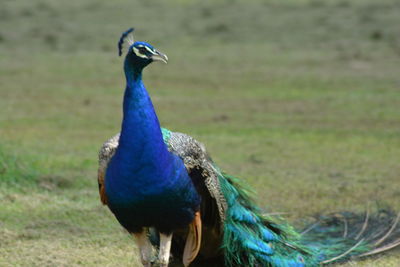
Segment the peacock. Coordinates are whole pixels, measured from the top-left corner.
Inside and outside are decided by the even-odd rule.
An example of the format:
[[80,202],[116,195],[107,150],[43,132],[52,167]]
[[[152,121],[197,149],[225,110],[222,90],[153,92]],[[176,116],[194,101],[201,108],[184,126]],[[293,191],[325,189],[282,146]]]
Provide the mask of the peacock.
[[322,217],[301,231],[296,230],[282,219],[270,214],[265,214],[261,208],[257,206],[251,197],[252,191],[238,179],[222,171],[213,161],[206,151],[204,145],[188,135],[161,128],[151,100],[142,80],[143,69],[154,61],[167,63],[168,57],[146,42],[133,41],[132,28],[123,33],[118,43],[119,56],[123,54],[123,47],[127,47],[124,63],[126,86],[123,101],[123,115],[121,132],[104,143],[99,153],[98,183],[101,202],[107,205],[118,221],[134,238],[139,249],[142,265],[148,267],[156,263],[160,266],[168,266],[170,262],[179,262],[186,266],[278,266],[283,267],[318,266],[322,264],[341,262],[382,252],[400,245],[399,215],[385,208],[373,213],[367,211],[365,215],[348,212],[343,212]]

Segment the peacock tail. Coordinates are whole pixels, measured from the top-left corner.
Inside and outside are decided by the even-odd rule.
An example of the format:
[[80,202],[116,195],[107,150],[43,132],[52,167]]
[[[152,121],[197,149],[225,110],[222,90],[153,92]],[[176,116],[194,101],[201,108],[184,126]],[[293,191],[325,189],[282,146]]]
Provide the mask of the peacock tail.
[[219,172],[219,178],[221,182],[223,192],[226,197],[228,206],[224,227],[224,235],[222,248],[224,249],[226,266],[259,266],[262,262],[262,266],[298,266],[313,265],[317,263],[313,258],[313,251],[300,243],[300,235],[288,224],[282,220],[263,214],[261,210],[255,204],[249,196],[253,192],[245,186],[236,178],[220,171]]
[[[302,266],[306,256],[310,254],[308,250],[302,247],[297,243],[298,235],[290,225],[283,223],[278,223],[276,219],[262,214],[261,210],[256,206],[249,196],[250,191],[235,178],[224,173],[220,172],[219,178],[221,182],[223,192],[227,199],[228,209],[225,220],[224,229],[223,247],[225,255],[225,266],[257,266],[257,264],[267,262],[274,266]],[[287,240],[291,240],[291,248],[287,244]],[[303,250],[304,257],[298,250]],[[297,250],[292,249],[295,245]]]
[[238,179],[223,172],[215,166],[218,173],[222,191],[227,200],[228,205],[224,227],[224,235],[222,247],[224,251],[226,266],[318,266],[322,264],[344,262],[352,259],[376,254],[400,245],[400,229],[398,225],[400,214],[396,215],[391,209],[380,209],[372,215],[368,211],[365,215],[349,212],[343,212],[318,217],[316,222],[305,227],[303,231],[299,232],[281,218],[263,213],[249,196],[255,193]]

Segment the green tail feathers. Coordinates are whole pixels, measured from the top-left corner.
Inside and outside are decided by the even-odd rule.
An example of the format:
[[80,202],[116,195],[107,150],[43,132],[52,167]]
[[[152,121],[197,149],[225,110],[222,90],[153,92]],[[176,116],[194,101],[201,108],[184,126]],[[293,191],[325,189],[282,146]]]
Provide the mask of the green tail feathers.
[[227,202],[227,208],[224,226],[223,248],[226,266],[300,266],[318,266],[325,264],[345,261],[382,252],[392,248],[400,244],[400,230],[399,224],[400,213],[397,217],[392,211],[382,210],[373,214],[367,213],[363,215],[348,212],[344,212],[318,218],[318,221],[305,228],[302,232],[298,232],[283,220],[275,216],[264,215],[249,196],[253,192],[244,186],[235,178],[220,171],[215,167],[218,171],[221,188]]

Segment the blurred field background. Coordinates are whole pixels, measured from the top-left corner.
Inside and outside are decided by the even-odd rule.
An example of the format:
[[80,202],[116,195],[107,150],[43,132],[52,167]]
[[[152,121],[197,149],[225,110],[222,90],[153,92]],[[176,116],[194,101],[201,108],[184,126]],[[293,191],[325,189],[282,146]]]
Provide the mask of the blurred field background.
[[[395,0],[267,1],[246,0],[218,1],[138,1],[116,0],[22,1],[2,0],[0,14],[0,266],[139,266],[133,242],[98,199],[96,176],[98,148],[107,138],[120,130],[122,92],[125,85],[121,58],[117,57],[116,45],[121,32],[132,26],[136,27],[135,40],[148,41],[171,58],[168,65],[154,64],[146,69],[144,78],[163,126],[173,130],[188,133],[204,143],[217,163],[228,172],[242,177],[257,190],[259,203],[269,211],[287,212],[286,217],[292,222],[309,215],[343,210],[364,211],[369,201],[400,209],[400,2]],[[400,253],[398,249],[384,255],[359,262],[350,262],[345,266],[399,266]]]

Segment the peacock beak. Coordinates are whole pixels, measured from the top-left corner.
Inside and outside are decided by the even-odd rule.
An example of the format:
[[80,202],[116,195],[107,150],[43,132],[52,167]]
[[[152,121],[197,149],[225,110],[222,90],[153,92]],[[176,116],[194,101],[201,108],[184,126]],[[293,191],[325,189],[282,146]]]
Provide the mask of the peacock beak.
[[168,61],[168,59],[167,55],[164,54],[156,50],[155,52],[156,53],[151,56],[151,57],[153,61],[161,61],[165,63],[166,65]]

